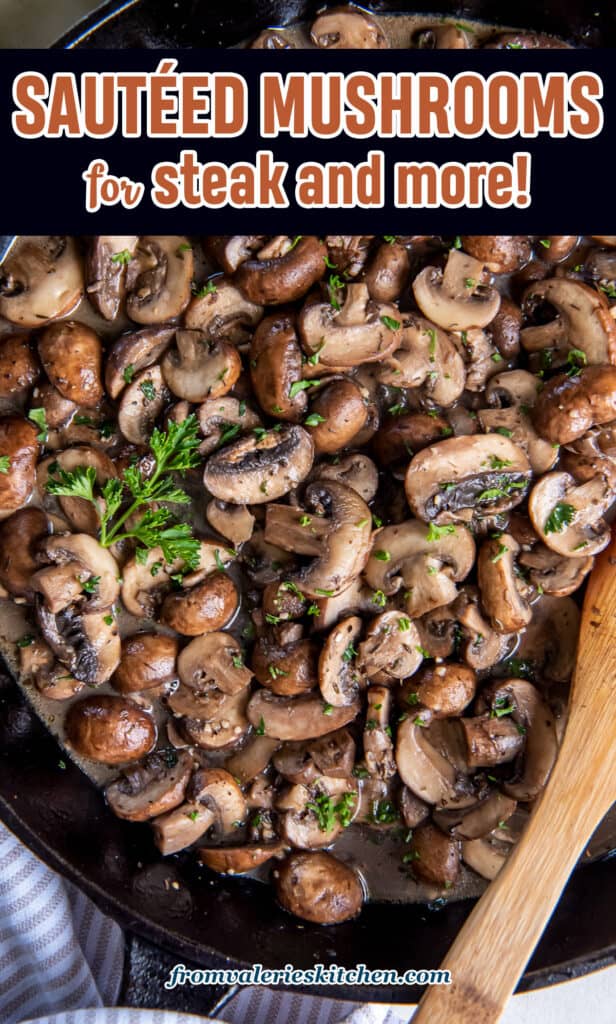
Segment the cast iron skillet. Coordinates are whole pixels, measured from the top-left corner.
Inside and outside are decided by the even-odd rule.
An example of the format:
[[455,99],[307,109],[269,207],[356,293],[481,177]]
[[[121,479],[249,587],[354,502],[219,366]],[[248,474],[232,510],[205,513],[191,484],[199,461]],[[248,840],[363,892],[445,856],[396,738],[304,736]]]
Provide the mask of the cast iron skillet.
[[[471,909],[472,900],[440,908],[415,905],[368,904],[358,921],[325,929],[297,921],[276,908],[270,888],[244,879],[227,879],[211,874],[187,854],[162,862],[151,841],[149,828],[123,822],[109,812],[99,792],[76,766],[64,760],[56,743],[39,722],[8,673],[0,674],[0,818],[50,865],[74,881],[134,936],[124,1003],[207,1012],[221,991],[177,989],[168,993],[161,985],[171,964],[179,960],[212,966],[262,965],[309,967],[319,962],[399,969],[436,967]],[[57,43],[64,47],[142,47],[227,46],[258,33],[261,28],[313,15],[321,4],[299,0],[241,3],[218,0],[139,0],[119,7],[112,2],[95,12]],[[576,871],[521,982],[520,989],[539,987],[616,961],[616,918],[605,911],[616,904],[616,874],[613,861],[603,858]],[[583,1],[552,0],[544,5],[528,0],[503,5],[502,0],[476,0],[446,13],[554,32],[580,45],[616,46],[615,13],[604,9],[594,18]],[[421,990],[405,988],[354,989],[337,986],[334,990],[312,989],[316,994],[345,998],[409,1002],[419,997]],[[443,12],[448,6],[441,2],[391,0],[374,4],[374,11],[417,10]],[[532,878],[520,878],[520,885],[532,887]]]

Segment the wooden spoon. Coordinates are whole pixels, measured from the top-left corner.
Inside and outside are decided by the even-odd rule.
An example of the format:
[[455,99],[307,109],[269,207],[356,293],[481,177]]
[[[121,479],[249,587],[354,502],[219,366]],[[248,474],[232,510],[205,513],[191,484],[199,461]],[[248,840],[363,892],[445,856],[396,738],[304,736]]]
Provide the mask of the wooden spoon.
[[569,717],[562,746],[548,784],[536,804],[522,838],[495,879],[477,903],[440,967],[451,971],[452,985],[431,987],[422,998],[412,1024],[491,1024],[498,1021],[588,840],[616,798],[616,717],[614,713],[616,690],[616,528],[610,546],[599,556],[589,580],[581,618],[580,636],[569,706]]

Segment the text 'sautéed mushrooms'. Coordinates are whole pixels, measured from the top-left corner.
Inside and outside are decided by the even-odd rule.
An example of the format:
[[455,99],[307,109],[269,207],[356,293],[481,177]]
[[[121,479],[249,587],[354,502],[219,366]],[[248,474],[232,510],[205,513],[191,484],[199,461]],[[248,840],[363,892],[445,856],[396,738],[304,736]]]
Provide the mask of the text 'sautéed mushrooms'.
[[455,249],[451,248],[444,271],[434,266],[427,266],[413,281],[413,292],[418,306],[425,317],[445,330],[463,331],[471,328],[486,327],[499,311],[500,294],[495,288],[484,282],[484,263]]
[[0,278],[0,315],[10,321],[23,327],[38,328],[46,322],[68,314],[77,306],[83,291],[83,269],[76,241],[65,236],[50,236],[43,239],[25,239],[4,261]]

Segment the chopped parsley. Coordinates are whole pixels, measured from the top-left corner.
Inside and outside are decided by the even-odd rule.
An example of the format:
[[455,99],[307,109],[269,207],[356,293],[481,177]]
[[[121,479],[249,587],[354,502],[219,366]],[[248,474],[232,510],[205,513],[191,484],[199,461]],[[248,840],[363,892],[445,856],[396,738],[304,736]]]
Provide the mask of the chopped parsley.
[[384,315],[380,317],[381,322],[390,330],[395,331],[399,330],[401,326],[401,322],[394,318]]
[[289,390],[289,397],[292,401],[301,391],[321,385],[321,380],[312,379],[314,380],[299,380],[292,383]]
[[440,540],[443,536],[456,534],[456,527],[452,524],[448,524],[443,526],[439,526],[433,523],[430,523],[428,531],[426,535],[426,540],[429,542],[434,542]]
[[571,504],[563,502],[558,502],[554,507],[545,522],[544,527],[545,534],[552,533],[561,533],[573,520],[577,510]]
[[48,432],[48,426],[46,418],[46,413],[44,407],[30,409],[28,413],[28,418],[39,427],[39,432],[37,435],[37,440],[43,443],[47,442]]

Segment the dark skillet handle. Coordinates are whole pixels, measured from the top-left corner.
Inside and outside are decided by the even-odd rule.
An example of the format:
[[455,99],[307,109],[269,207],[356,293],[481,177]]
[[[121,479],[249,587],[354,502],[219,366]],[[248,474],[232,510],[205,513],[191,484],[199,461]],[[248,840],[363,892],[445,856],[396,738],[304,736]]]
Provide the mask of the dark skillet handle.
[[237,987],[220,985],[180,985],[168,990],[164,986],[174,965],[183,962],[186,967],[195,970],[207,968],[207,964],[197,965],[165,951],[140,937],[128,932],[125,933],[126,949],[122,986],[118,999],[119,1006],[184,1012],[214,1017],[237,991]]

